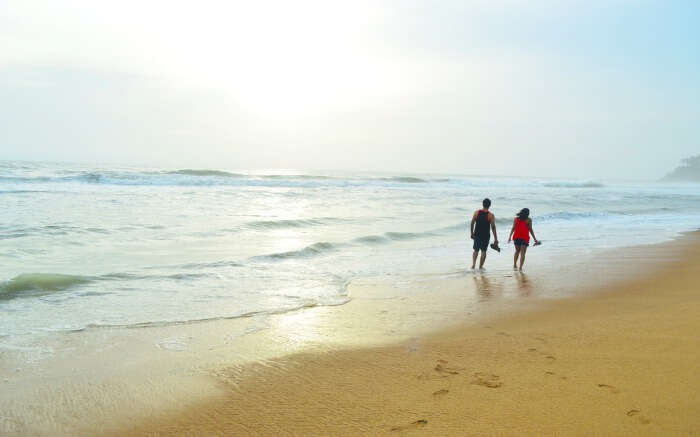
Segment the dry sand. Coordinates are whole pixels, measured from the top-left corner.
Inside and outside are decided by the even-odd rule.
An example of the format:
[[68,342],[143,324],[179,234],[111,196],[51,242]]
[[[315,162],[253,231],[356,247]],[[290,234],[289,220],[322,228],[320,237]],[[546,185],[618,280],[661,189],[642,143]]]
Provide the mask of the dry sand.
[[148,435],[617,435],[700,435],[700,290],[698,279],[700,268],[700,238],[696,232],[659,251],[655,255],[673,254],[683,261],[668,264],[644,278],[616,284],[583,297],[553,301],[536,310],[494,318],[485,323],[442,331],[405,344],[339,351],[303,353],[257,364],[218,370],[218,377],[225,394],[216,398],[186,406],[177,411],[167,411],[149,421],[124,428],[119,434]]

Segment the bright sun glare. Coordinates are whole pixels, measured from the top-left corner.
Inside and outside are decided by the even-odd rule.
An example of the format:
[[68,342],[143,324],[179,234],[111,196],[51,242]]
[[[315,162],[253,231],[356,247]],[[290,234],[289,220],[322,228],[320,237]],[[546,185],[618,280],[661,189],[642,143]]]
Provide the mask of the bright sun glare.
[[156,14],[162,15],[162,11],[151,10],[152,18],[148,23],[155,23],[161,34],[158,38],[170,58],[178,61],[171,68],[173,74],[181,80],[225,90],[239,103],[254,113],[270,117],[300,116],[341,106],[356,105],[389,91],[391,78],[390,70],[384,61],[373,55],[367,34],[370,22],[379,14],[377,10],[362,2],[347,4],[308,2],[245,2],[223,3],[195,14],[191,8],[170,9],[167,20],[156,20]]

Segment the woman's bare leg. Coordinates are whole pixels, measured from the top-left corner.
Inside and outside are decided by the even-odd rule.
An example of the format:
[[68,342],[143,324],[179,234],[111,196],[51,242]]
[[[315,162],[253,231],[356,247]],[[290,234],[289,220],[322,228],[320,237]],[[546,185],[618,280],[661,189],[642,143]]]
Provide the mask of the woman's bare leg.
[[478,255],[478,250],[474,250],[473,255],[473,262],[471,268],[474,269],[475,269],[476,262]]
[[514,260],[514,264],[513,266],[514,270],[517,269],[517,262],[520,251],[520,246],[516,245],[515,248]]
[[527,249],[527,246],[521,246],[520,261],[520,268],[519,266],[520,271],[522,271],[526,253]]

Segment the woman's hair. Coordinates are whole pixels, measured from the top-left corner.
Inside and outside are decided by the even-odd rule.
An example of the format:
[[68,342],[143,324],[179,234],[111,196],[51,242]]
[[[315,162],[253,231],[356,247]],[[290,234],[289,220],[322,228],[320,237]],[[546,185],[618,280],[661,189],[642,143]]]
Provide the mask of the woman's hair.
[[520,212],[516,214],[519,219],[522,220],[527,220],[530,212],[528,208],[523,208]]

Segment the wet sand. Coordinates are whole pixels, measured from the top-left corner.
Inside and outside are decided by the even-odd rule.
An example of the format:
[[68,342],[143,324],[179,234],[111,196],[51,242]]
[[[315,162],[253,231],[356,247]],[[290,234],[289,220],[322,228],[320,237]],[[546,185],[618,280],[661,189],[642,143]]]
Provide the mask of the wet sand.
[[[699,435],[700,431],[700,290],[697,273],[700,269],[700,234],[695,232],[669,244],[618,251],[628,265],[644,261],[644,275],[585,291],[581,297],[552,300],[512,313],[496,315],[481,321],[414,337],[399,344],[310,351],[244,365],[222,365],[212,374],[220,390],[210,398],[160,412],[143,422],[123,424],[116,434],[145,435],[564,435]],[[651,269],[654,259],[666,261]],[[600,269],[600,276],[610,273]]]

